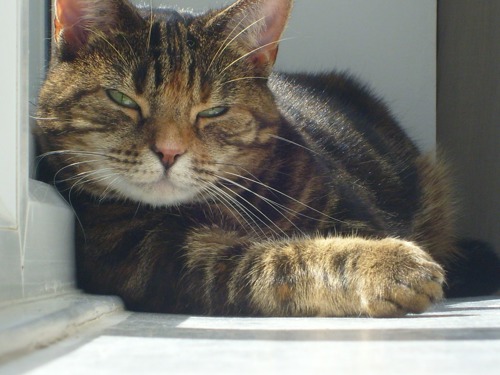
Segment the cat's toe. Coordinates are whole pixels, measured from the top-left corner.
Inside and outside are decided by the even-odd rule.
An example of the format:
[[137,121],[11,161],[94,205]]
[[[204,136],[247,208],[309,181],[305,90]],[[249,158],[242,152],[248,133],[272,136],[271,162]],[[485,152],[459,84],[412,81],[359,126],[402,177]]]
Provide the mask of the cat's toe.
[[384,258],[384,262],[377,262],[372,265],[372,269],[369,286],[365,288],[362,301],[366,315],[376,317],[395,317],[404,315],[408,313],[421,313],[428,309],[432,304],[443,298],[444,270],[424,252],[412,244],[401,242],[391,255],[391,250]]
[[396,285],[388,291],[388,299],[399,306],[403,311],[411,313],[421,313],[428,309],[433,304],[443,298],[443,292],[444,272],[440,266],[433,262],[429,262],[420,268],[414,271],[410,271],[408,277],[404,281],[398,280]]

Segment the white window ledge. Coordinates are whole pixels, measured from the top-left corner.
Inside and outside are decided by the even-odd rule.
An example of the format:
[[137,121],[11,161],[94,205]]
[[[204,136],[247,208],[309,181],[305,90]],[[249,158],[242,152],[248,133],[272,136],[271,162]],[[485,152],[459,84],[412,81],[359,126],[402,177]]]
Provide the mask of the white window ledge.
[[52,186],[35,180],[30,180],[26,202],[26,212],[25,219],[17,230],[0,230],[0,270],[0,303],[44,296],[49,296],[74,290],[75,282],[74,237],[74,214],[67,204],[62,199]]
[[49,298],[26,300],[16,303],[12,303],[7,306],[0,307],[0,362],[7,361],[35,350],[45,347],[69,336],[81,329],[87,324],[114,312],[123,311],[123,305],[117,297],[93,296],[75,292]]

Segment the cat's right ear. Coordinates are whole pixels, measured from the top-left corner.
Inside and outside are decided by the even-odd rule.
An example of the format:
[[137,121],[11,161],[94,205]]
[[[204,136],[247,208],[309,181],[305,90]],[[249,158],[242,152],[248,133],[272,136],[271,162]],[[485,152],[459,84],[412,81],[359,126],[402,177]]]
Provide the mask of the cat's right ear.
[[54,44],[55,48],[59,53],[59,58],[72,58],[86,45],[92,37],[104,36],[110,32],[124,27],[131,28],[141,23],[142,19],[133,6],[125,0],[54,0]]
[[260,74],[269,74],[275,62],[278,50],[278,45],[282,34],[286,26],[293,4],[293,0],[239,0],[222,10],[209,20],[207,26],[212,25],[219,25],[223,26],[223,33],[225,36],[225,40],[229,41],[226,46],[235,50],[241,55],[241,59],[245,59],[249,61],[259,70]]

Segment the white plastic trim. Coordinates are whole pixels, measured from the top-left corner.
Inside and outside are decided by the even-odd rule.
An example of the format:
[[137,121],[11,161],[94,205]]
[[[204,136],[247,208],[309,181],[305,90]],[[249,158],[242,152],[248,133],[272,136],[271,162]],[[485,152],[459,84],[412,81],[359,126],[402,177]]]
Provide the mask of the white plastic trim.
[[17,145],[18,135],[17,119],[18,115],[18,79],[19,37],[19,33],[14,31],[20,30],[20,17],[13,16],[20,13],[20,4],[16,2],[4,2],[0,16],[0,33],[2,37],[2,57],[0,67],[0,99],[0,113],[2,113],[2,120],[0,124],[0,169],[2,173],[2,181],[0,185],[0,230],[11,230],[16,229],[18,224],[17,200],[17,183],[18,149]]
[[123,311],[123,306],[119,298],[102,296],[91,296],[78,293],[73,293],[44,299],[32,300],[3,307],[0,311],[0,363],[5,362],[39,348],[45,347],[73,334],[86,325],[114,312]]
[[72,211],[51,187],[29,178],[30,168],[33,164],[30,125],[30,109],[34,109],[38,90],[45,68],[45,57],[48,46],[45,33],[49,1],[20,0],[15,2],[6,1],[0,13],[0,31],[3,35],[2,44],[4,53],[0,62],[0,110],[2,114],[0,144],[0,170],[2,174],[0,186],[0,304],[21,299],[66,292],[74,287],[73,233],[74,221]]

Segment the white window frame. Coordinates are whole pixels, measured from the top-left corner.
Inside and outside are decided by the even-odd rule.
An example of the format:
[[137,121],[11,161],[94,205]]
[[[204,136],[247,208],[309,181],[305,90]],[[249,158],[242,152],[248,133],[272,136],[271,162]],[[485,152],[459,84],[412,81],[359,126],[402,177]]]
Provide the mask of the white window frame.
[[73,213],[52,187],[32,179],[34,147],[30,129],[34,124],[34,116],[38,90],[44,74],[49,42],[46,35],[49,5],[47,0],[20,0],[4,2],[0,16],[0,30],[3,40],[2,47],[3,51],[0,72],[0,113],[2,113],[0,144],[0,170],[2,174],[0,185],[0,304],[42,296],[63,293],[74,288],[73,233]]

